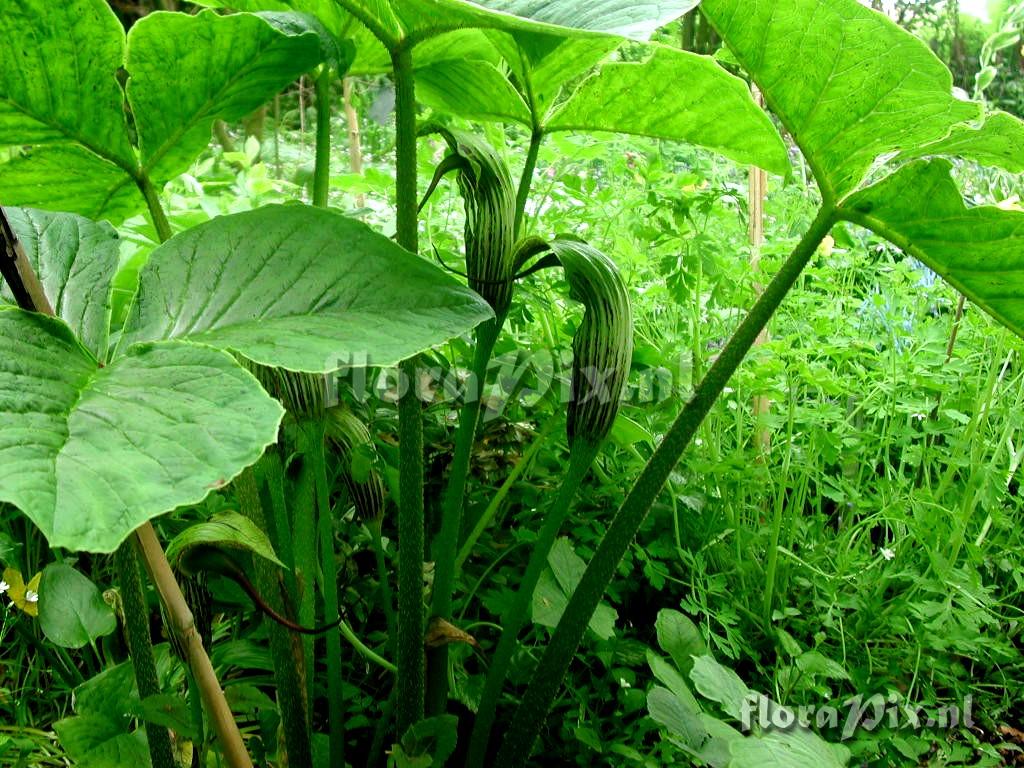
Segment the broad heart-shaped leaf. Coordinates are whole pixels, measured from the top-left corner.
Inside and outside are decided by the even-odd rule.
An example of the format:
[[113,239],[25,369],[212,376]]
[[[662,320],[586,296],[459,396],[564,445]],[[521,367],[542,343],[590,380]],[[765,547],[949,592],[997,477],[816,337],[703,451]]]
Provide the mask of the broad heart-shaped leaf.
[[39,596],[39,618],[42,629],[48,640],[64,648],[80,648],[117,629],[117,621],[111,608],[104,601],[96,585],[74,568],[62,563],[54,563],[45,568],[42,575]]
[[291,35],[260,17],[249,14],[219,15],[209,10],[196,15],[173,13],[156,13],[146,16],[133,27],[128,38],[127,68],[130,74],[127,90],[138,130],[142,166],[156,180],[166,180],[185,170],[208,143],[214,118],[236,120],[260,106],[269,97],[320,62],[320,40],[314,31]]
[[140,289],[125,325],[120,352],[137,342],[164,339],[192,341],[238,352],[256,363],[293,370],[324,373],[351,365],[390,365],[469,330],[492,315],[481,298],[425,260],[409,253],[362,223],[330,211],[299,205],[269,207],[215,219],[178,235],[154,251],[140,275]]
[[19,507],[43,532],[51,546],[98,552],[111,552],[141,523],[180,505],[197,502],[253,462],[275,438],[283,411],[228,354],[205,347],[172,342],[138,346],[102,369],[62,321],[10,308],[0,310],[0,457],[6,470],[0,478],[0,499]]
[[874,230],[928,265],[986,311],[1019,335],[1024,336],[1024,213],[991,207],[966,207],[951,174],[951,164],[944,159],[911,163],[875,185],[859,192],[845,202],[840,212],[849,220]]
[[0,48],[0,145],[53,144],[77,143],[125,167],[134,166],[134,153],[129,142],[116,73],[124,59],[124,34],[120,23],[106,2],[99,0],[65,0],[55,3],[44,0],[21,0],[15,3],[5,3],[0,18],[0,38],[5,42]]
[[[41,282],[54,310],[72,329],[85,346],[101,361],[105,360],[110,322],[112,281],[119,262],[119,242],[117,233],[109,225],[94,222],[73,214],[55,213],[31,209],[5,208],[8,218]],[[5,284],[1,296],[6,303],[14,304],[13,298]]]
[[760,87],[770,108],[781,118],[807,158],[827,199],[839,200],[857,188],[869,167],[881,156],[944,138],[956,124],[980,118],[980,105],[958,100],[952,94],[952,76],[925,44],[878,13],[852,0],[703,0],[702,10],[740,62]]

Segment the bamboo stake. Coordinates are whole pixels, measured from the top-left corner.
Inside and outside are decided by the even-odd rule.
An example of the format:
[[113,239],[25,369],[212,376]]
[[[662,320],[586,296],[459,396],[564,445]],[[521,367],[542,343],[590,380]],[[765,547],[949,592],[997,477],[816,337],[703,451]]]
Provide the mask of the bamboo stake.
[[[361,136],[358,115],[352,103],[352,78],[346,76],[343,80],[343,107],[348,129],[348,150],[351,173],[362,174],[363,168],[361,142]],[[362,209],[365,205],[365,196],[362,192],[356,195],[356,206]]]
[[[767,175],[764,170],[752,165],[749,170],[748,189],[748,241],[751,249],[750,264],[751,273],[755,276],[754,290],[759,297],[764,287],[756,278],[760,268],[761,252],[764,240],[764,206],[766,195]],[[761,461],[770,448],[770,434],[763,422],[770,409],[770,401],[766,395],[754,395],[752,402],[752,409],[755,426],[754,442],[758,453],[757,461]],[[766,325],[754,342],[755,347],[765,344],[769,339],[769,332]],[[764,98],[755,85],[751,85],[755,103],[764,107]]]

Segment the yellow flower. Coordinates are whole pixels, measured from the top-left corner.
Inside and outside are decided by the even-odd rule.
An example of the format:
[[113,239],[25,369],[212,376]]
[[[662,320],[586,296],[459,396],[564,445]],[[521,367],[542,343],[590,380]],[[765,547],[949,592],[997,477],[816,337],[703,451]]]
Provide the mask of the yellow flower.
[[36,574],[26,585],[21,574],[16,568],[6,568],[2,575],[2,580],[8,587],[6,592],[13,605],[32,617],[38,617],[38,593],[41,576],[41,572]]

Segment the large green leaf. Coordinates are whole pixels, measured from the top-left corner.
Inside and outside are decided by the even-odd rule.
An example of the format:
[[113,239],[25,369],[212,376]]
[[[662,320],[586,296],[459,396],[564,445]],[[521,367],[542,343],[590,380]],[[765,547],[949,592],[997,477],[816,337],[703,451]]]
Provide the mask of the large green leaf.
[[705,0],[701,8],[740,62],[763,90],[767,103],[788,128],[806,156],[827,199],[840,199],[858,187],[869,167],[881,156],[944,138],[956,124],[980,117],[980,105],[957,100],[952,93],[952,76],[926,45],[879,13],[851,0]]
[[0,452],[5,470],[0,479],[0,499],[18,506],[42,530],[52,546],[109,553],[138,525],[179,505],[197,502],[257,459],[267,445],[274,441],[283,411],[229,355],[210,348],[178,343],[140,345],[102,369],[62,321],[9,308],[0,310]]
[[[0,37],[9,42],[0,48],[0,144],[29,148],[13,161],[0,166],[0,198],[4,203],[73,212],[117,222],[145,206],[136,184],[145,177],[159,184],[183,171],[208,142],[214,118],[234,119],[261,105],[292,80],[320,61],[319,36],[297,25],[292,28],[250,15],[154,13],[135,24],[127,42],[121,25],[104,0],[73,0],[57,3],[26,0],[0,14]],[[118,77],[121,70],[128,71],[128,108]],[[133,147],[126,114],[130,112],[140,149]]]
[[[784,176],[790,169],[786,147],[766,114],[755,104],[744,81],[729,74],[712,59],[660,45],[650,45],[642,62],[608,61],[574,91],[558,102],[563,89],[580,70],[572,65],[588,67],[594,59],[609,52],[605,39],[558,40],[546,35],[492,36],[522,85],[519,93],[504,74],[488,63],[462,60],[445,60],[417,70],[417,98],[432,107],[477,120],[510,120],[548,132],[569,130],[619,132],[681,141],[706,146],[742,163],[754,164]],[[519,45],[520,37],[531,45]]]
[[843,208],[845,217],[878,232],[930,266],[980,306],[1019,335],[1024,335],[1024,213],[987,206],[967,208],[950,173],[950,162],[943,160],[913,162],[878,184],[851,197]]
[[1021,247],[1023,214],[991,207],[968,208],[950,175],[950,164],[942,160],[912,162],[918,156],[949,155],[1019,171],[1024,168],[1024,123],[1009,115],[997,112],[981,123],[981,104],[957,100],[952,94],[952,76],[925,44],[855,0],[779,0],[767,3],[742,0],[705,0],[701,8],[766,95],[766,100],[798,142],[837,217],[862,224],[915,255],[1015,332],[1024,336],[1024,251]]
[[0,16],[0,37],[4,42],[0,49],[0,144],[13,145],[28,144],[77,143],[128,168],[134,166],[134,153],[129,143],[122,105],[122,94],[115,75],[124,60],[124,35],[120,23],[106,2],[99,0],[65,0],[55,3],[44,0],[21,0],[15,3],[6,3]]
[[178,339],[208,344],[237,352],[259,364],[311,372],[329,372],[351,364],[390,365],[473,328],[492,314],[481,298],[432,265],[359,222],[323,209],[295,205],[273,206],[212,220],[175,237],[154,251],[141,273],[139,293],[127,320],[120,351],[139,341]]
[[489,62],[476,60],[458,59],[441,61],[416,69],[416,92],[418,100],[437,109],[479,120],[490,120],[516,122],[531,126],[531,113],[524,100],[503,72]]
[[583,84],[547,121],[547,130],[602,130],[680,140],[708,147],[739,162],[753,164],[784,176],[789,171],[789,161],[785,146],[767,115],[753,103],[747,84],[729,74],[712,59],[663,46],[652,46],[644,61],[636,63],[608,62]]
[[133,27],[128,38],[128,94],[138,130],[141,159],[144,170],[156,180],[166,180],[183,171],[208,144],[214,119],[237,120],[265,103],[268,98],[320,62],[320,36],[308,30],[294,36],[258,16],[247,14],[220,15],[207,10],[195,16],[177,13],[155,13],[145,17]]
[[[100,360],[105,360],[110,321],[112,280],[119,264],[119,242],[117,233],[109,225],[96,223],[72,214],[54,213],[31,209],[5,208],[9,220],[42,284],[56,314],[65,320],[85,346]],[[2,298],[7,303],[15,303],[8,288],[3,286]]]

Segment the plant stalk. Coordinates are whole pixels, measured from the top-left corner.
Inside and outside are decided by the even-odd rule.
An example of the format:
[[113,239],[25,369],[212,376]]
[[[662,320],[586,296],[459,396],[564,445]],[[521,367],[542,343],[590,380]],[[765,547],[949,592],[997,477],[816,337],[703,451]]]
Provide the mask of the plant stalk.
[[[423,718],[425,710],[423,568],[424,555],[423,430],[416,366],[412,359],[401,364],[401,374],[405,386],[399,400],[399,452],[400,488],[398,532],[399,546],[396,718],[399,738],[412,725]],[[412,253],[418,253],[416,135],[416,113],[411,49],[399,45],[391,50],[395,86],[397,243]]]
[[173,233],[165,212],[159,198],[158,192],[150,179],[146,175],[136,179],[136,183],[144,198],[151,216],[152,222],[161,243],[166,241],[172,237]]
[[325,65],[316,80],[315,88],[316,94],[316,139],[312,202],[315,207],[327,207],[328,202],[330,174],[331,126],[331,88],[332,70]]
[[[115,560],[124,611],[125,635],[141,700],[159,694],[160,690],[150,632],[145,595],[137,562],[130,542],[123,542],[115,553]],[[145,728],[153,768],[176,768],[168,728],[146,721]]]
[[559,533],[568,517],[573,499],[599,451],[601,445],[586,441],[578,441],[573,445],[568,468],[553,504],[548,511],[537,539],[533,546],[526,571],[519,586],[512,605],[503,621],[502,633],[496,649],[493,653],[476,717],[467,755],[466,766],[473,768],[484,765],[497,706],[514,653],[518,646],[518,636],[528,619],[536,586],[548,562],[548,557]]
[[514,226],[514,232],[517,238],[522,236],[521,229],[524,216],[526,203],[528,199],[537,162],[539,151],[544,135],[542,129],[535,126],[532,131],[527,156],[520,180],[517,192]]
[[[466,400],[461,409],[452,462],[442,508],[442,524],[433,548],[435,572],[431,606],[432,615],[451,621],[458,541],[462,528],[465,492],[480,411],[487,367],[502,325],[502,317],[481,324],[477,330],[474,360],[466,394]],[[427,712],[432,715],[442,714],[446,708],[448,689],[448,646],[442,645],[427,651]]]
[[237,726],[195,625],[194,618],[175,579],[152,525],[147,522],[135,531],[136,544],[150,579],[156,588],[171,624],[170,630],[177,634],[180,644],[186,651],[186,657],[201,693],[206,711],[216,733],[227,765],[231,768],[252,768],[252,764]]
[[[326,470],[323,427],[321,422],[315,430],[316,434],[311,454],[314,465],[320,541],[321,571],[321,591],[324,608],[324,621],[329,625],[337,625],[340,621],[340,613],[335,545],[329,498],[329,485]],[[345,766],[345,717],[344,713],[341,646],[341,631],[338,626],[334,626],[324,634],[328,681],[329,765]]]
[[[276,686],[276,692],[287,756],[289,765],[312,765],[312,751],[306,703],[303,656],[299,651],[303,646],[289,630],[268,619],[264,619],[267,630]],[[239,509],[262,532],[267,528],[257,483],[253,469],[248,468],[235,480]],[[281,584],[276,575],[276,566],[258,555],[252,558],[254,584],[272,609],[283,615],[287,615],[281,596]]]
[[618,565],[670,474],[718,397],[837,219],[835,207],[825,203],[804,236],[735,332],[659,445],[616,514],[569,602],[549,644],[536,669],[526,692],[514,716],[495,763],[500,768],[520,768],[526,763],[536,738],[592,617]]

